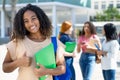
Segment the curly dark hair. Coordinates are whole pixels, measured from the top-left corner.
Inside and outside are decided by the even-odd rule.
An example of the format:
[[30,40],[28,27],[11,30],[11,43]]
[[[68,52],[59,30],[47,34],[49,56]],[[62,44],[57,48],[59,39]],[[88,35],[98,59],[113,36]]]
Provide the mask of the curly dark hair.
[[[96,30],[94,24],[91,22],[88,21],[83,24],[88,24],[90,26],[88,27],[90,30],[91,35],[92,34],[96,34]],[[81,33],[81,35],[85,35],[84,26]]]
[[105,34],[105,38],[106,36],[107,41],[114,40],[116,40],[118,38],[117,33],[116,26],[115,25],[111,23],[107,23],[106,25],[105,23],[103,30],[104,28]]
[[29,4],[19,10],[15,16],[13,26],[13,32],[12,39],[24,39],[25,35],[29,35],[30,34],[25,28],[25,26],[23,18],[24,13],[28,10],[32,11],[37,15],[39,22],[40,24],[41,22],[40,27],[40,29],[39,30],[42,35],[46,37],[50,37],[52,34],[52,28],[53,28],[51,23],[49,19],[42,9],[39,7],[35,5]]

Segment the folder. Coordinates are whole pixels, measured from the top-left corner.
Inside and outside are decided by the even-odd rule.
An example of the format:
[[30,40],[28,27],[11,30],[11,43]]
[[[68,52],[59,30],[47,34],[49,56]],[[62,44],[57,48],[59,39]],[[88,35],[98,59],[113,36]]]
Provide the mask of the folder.
[[[100,49],[98,45],[99,44],[94,44],[98,51],[100,51]],[[103,53],[102,56],[104,56]]]
[[[45,67],[51,69],[56,68],[56,64],[54,50],[53,45],[51,42],[49,45],[43,48],[37,52],[36,52],[34,56],[35,58],[36,63],[38,64],[38,63],[43,65]],[[47,78],[47,74],[46,76],[43,76],[38,79],[40,80],[45,80]],[[35,67],[40,68],[38,66]]]
[[99,50],[100,52],[100,49],[98,45],[99,44],[94,44],[98,51]]
[[75,50],[76,44],[76,42],[66,42],[65,44],[66,46],[65,51],[71,53]]

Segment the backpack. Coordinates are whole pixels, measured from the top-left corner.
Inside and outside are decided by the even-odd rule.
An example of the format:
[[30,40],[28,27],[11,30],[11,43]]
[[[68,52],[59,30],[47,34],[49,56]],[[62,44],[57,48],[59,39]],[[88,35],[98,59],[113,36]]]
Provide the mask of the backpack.
[[[55,56],[56,56],[57,46],[57,41],[56,37],[51,37],[51,41],[53,44]],[[56,77],[58,76],[53,76],[53,80],[60,80]]]
[[[68,66],[66,66],[66,73],[61,75],[55,76],[53,76],[53,80],[69,80],[71,76],[71,72],[69,70]],[[51,42],[53,43],[55,56],[56,56],[57,46],[58,48],[57,41],[56,37],[51,37]]]

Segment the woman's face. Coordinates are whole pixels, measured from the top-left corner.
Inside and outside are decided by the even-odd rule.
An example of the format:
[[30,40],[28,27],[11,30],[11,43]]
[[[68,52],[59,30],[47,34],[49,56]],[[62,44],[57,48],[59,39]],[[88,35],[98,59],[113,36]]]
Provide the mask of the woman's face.
[[102,31],[102,35],[105,35],[105,31],[103,27]]
[[84,30],[85,34],[88,33],[90,33],[89,24],[84,24]]
[[28,30],[31,34],[40,33],[39,31],[40,25],[39,21],[36,14],[32,11],[28,10],[24,13],[23,17],[24,23],[26,30]]
[[73,29],[72,25],[65,33],[70,34],[72,34]]

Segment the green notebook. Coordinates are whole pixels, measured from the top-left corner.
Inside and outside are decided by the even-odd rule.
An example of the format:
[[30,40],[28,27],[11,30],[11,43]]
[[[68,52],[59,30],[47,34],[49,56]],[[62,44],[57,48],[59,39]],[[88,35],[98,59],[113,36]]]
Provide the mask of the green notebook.
[[[37,52],[36,52],[34,56],[35,58],[36,63],[42,64],[43,66],[50,69],[55,68],[56,68],[56,64],[54,50],[53,45],[51,42],[49,45],[43,48]],[[38,79],[40,80],[45,80],[46,78],[46,76],[42,76],[42,77]],[[39,68],[38,65],[37,68]]]
[[65,44],[66,46],[65,51],[66,51],[70,53],[72,53],[74,50],[76,46],[76,42],[66,42]]

